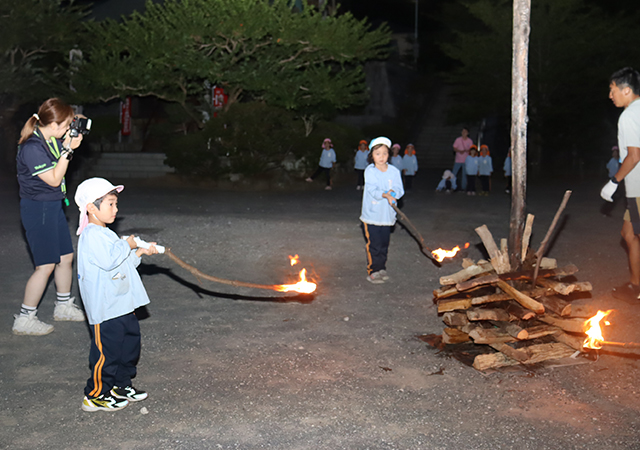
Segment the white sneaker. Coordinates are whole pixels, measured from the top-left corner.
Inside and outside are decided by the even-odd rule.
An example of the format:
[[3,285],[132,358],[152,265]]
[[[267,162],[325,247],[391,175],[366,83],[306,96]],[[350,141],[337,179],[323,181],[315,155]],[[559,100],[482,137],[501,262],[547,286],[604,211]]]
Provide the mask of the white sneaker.
[[331,186],[327,186],[326,185],[325,190],[332,190],[332,187]]
[[375,272],[367,276],[366,280],[374,284],[380,284],[384,283],[384,281],[380,272]]
[[40,321],[36,316],[36,310],[26,315],[19,314],[14,316],[15,320],[12,329],[13,334],[20,335],[45,335],[51,333],[55,328],[51,325]]
[[74,303],[75,297],[71,297],[69,301],[67,302],[56,303],[54,310],[54,321],[76,321],[80,322],[85,320],[85,315],[83,311]]
[[385,281],[389,280],[389,277],[387,271],[383,269],[378,272],[380,275],[383,281]]

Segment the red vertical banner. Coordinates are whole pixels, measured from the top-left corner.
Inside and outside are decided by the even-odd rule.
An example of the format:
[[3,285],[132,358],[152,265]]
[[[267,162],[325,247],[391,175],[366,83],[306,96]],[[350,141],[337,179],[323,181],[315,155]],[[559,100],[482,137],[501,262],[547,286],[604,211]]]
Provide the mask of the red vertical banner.
[[120,106],[121,106],[120,111],[121,135],[126,136],[131,135],[131,97],[126,97],[124,101],[121,101]]
[[224,92],[224,89],[220,87],[214,86],[213,91],[213,105],[214,109],[219,109],[223,107],[226,102],[226,96]]

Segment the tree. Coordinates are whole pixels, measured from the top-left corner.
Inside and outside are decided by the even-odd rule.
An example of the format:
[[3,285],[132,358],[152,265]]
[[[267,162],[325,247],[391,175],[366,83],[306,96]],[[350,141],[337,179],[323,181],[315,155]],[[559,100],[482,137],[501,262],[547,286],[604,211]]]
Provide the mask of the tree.
[[229,95],[229,106],[243,97],[292,110],[312,121],[314,111],[329,108],[341,109],[364,101],[367,93],[361,64],[366,60],[385,57],[390,34],[386,26],[371,31],[366,20],[356,20],[351,14],[323,16],[322,12],[304,3],[302,11],[293,12],[290,0],[167,0],[161,4],[148,2],[144,13],[135,12],[120,23],[111,20],[87,25],[89,31],[94,37],[84,51],[87,58],[73,82],[86,98],[105,101],[123,96],[151,96],[180,104],[201,127],[202,121],[198,111],[209,85],[224,86]]
[[13,167],[17,140],[17,131],[14,121],[15,115],[21,106],[31,102],[40,102],[54,95],[68,95],[69,73],[66,69],[69,52],[78,41],[84,28],[81,22],[87,13],[87,9],[62,0],[24,0],[18,1],[0,0],[0,28],[2,32],[0,43],[0,126],[5,135],[4,161]]
[[[532,2],[529,77],[529,123],[531,139],[530,162],[538,166],[565,156],[573,149],[574,153],[580,153],[594,144],[603,132],[602,120],[606,115],[606,100],[607,78],[616,69],[633,63],[628,54],[640,37],[640,32],[635,25],[640,17],[637,10],[606,12],[591,2],[580,0],[537,0]],[[511,0],[476,0],[460,2],[475,20],[474,26],[454,30],[454,41],[441,45],[446,54],[458,62],[458,66],[446,75],[448,81],[455,85],[458,96],[462,99],[463,117],[468,120],[489,116],[507,116],[510,109],[511,84],[509,80],[511,60]],[[543,156],[541,148],[547,150]]]

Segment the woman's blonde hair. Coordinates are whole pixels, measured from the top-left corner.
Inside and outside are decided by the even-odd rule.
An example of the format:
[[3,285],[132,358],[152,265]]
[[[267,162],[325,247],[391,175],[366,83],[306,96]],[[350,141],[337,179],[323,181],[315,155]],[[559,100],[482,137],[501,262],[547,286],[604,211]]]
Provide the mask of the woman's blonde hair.
[[74,111],[72,107],[61,100],[57,98],[50,98],[43,103],[39,108],[37,114],[32,115],[26,122],[21,131],[19,144],[23,144],[33,133],[37,125],[38,126],[46,126],[52,123],[62,123],[69,118],[74,116]]

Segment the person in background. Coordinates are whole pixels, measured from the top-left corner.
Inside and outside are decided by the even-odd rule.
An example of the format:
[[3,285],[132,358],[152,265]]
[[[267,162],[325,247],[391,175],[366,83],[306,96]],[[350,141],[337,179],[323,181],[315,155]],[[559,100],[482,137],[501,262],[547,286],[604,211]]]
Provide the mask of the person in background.
[[323,142],[322,146],[323,148],[319,162],[319,166],[315,172],[311,176],[306,179],[307,182],[312,182],[320,173],[324,172],[326,177],[326,185],[325,190],[332,190],[331,181],[331,170],[334,166],[336,162],[336,156],[331,139],[327,137]]
[[366,140],[361,140],[355,153],[354,166],[357,176],[357,185],[355,189],[360,190],[364,187],[364,172],[368,164],[368,160],[369,150],[368,144]]
[[367,281],[376,284],[385,283],[389,278],[386,269],[386,265],[391,229],[396,221],[396,213],[392,206],[404,195],[404,191],[400,171],[388,162],[391,143],[387,137],[379,137],[371,141],[369,159],[371,163],[365,171],[365,185],[363,194],[360,220],[361,220],[366,243],[367,265]]
[[27,282],[20,313],[14,316],[12,332],[18,335],[45,335],[52,332],[55,327],[39,320],[36,316],[38,307],[53,272],[57,296],[53,316],[55,321],[85,321],[85,315],[71,296],[73,247],[62,203],[67,204],[65,176],[75,149],[79,146],[82,140],[82,134],[72,138],[67,133],[74,116],[73,108],[57,98],[50,98],[43,103],[35,114],[30,117],[22,128],[17,157],[17,176],[19,185],[21,221],[26,232],[26,237],[36,269]]
[[400,171],[403,176],[404,174],[403,158],[400,154],[401,147],[400,144],[395,143],[391,148],[391,157],[389,163],[396,167]]
[[506,195],[511,193],[512,181],[512,167],[511,148],[509,148],[507,156],[505,159],[503,167],[506,184],[505,191]]
[[402,163],[404,171],[404,183],[405,191],[408,191],[412,189],[413,179],[416,174],[418,170],[418,163],[416,155],[415,146],[411,143],[406,146],[403,158]]
[[[469,151],[473,142],[469,137],[469,131],[466,127],[462,129],[461,134],[453,143],[453,148],[455,155],[454,165],[452,171],[453,175],[460,181],[460,188],[465,192],[467,186],[466,171],[464,163],[469,153]],[[460,177],[457,175],[461,171]]]
[[448,194],[456,190],[457,186],[456,178],[452,171],[447,169],[443,172],[442,178],[436,188],[436,192],[444,191]]
[[490,179],[493,169],[492,164],[492,160],[490,155],[488,146],[483,144],[480,148],[480,156],[478,159],[478,176],[480,180],[482,190],[480,195],[488,196],[490,191]]
[[478,174],[478,164],[477,149],[476,145],[471,145],[470,152],[465,161],[465,167],[467,178],[467,195],[474,196],[476,195],[476,178]]

